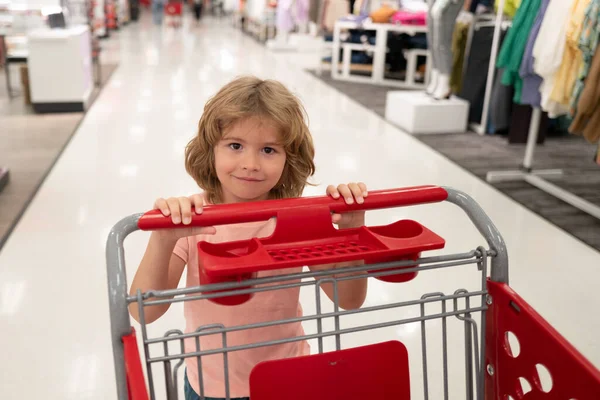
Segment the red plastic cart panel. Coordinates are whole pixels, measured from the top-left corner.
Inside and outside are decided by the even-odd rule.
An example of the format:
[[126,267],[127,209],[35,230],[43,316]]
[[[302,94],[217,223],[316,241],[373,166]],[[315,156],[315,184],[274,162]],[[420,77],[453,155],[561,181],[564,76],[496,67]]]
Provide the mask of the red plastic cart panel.
[[[507,285],[488,281],[488,289],[492,299],[487,315],[487,331],[486,335],[487,355],[486,365],[492,366],[492,370],[486,370],[486,399],[505,400],[510,396],[516,400],[572,400],[600,400],[600,372],[587,360],[529,305]],[[539,374],[549,374],[550,379]],[[509,341],[509,337],[516,338]]]
[[131,333],[122,337],[122,339],[124,350],[124,356],[129,400],[146,400],[149,398],[147,390],[138,347],[134,328],[131,328]]
[[255,400],[362,400],[366,399],[389,400],[410,400],[410,383],[408,353],[405,346],[396,340],[377,344],[321,354],[264,362],[257,365],[250,374],[250,399]]

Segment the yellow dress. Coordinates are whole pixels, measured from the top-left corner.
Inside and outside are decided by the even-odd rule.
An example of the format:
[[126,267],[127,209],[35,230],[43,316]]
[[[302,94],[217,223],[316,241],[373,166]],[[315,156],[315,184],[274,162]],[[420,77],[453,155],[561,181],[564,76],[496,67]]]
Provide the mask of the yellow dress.
[[556,76],[555,83],[551,95],[551,99],[565,106],[569,106],[571,101],[572,94],[579,71],[583,63],[583,55],[579,47],[579,40],[581,36],[585,14],[587,8],[592,0],[575,0],[571,7],[570,13],[566,21],[566,44],[561,65]]
[[[504,10],[504,14],[510,17],[510,18],[514,18],[515,15],[517,10],[520,6],[521,2],[521,0],[507,0],[505,1]],[[499,0],[495,0],[495,10],[497,13],[499,4]]]

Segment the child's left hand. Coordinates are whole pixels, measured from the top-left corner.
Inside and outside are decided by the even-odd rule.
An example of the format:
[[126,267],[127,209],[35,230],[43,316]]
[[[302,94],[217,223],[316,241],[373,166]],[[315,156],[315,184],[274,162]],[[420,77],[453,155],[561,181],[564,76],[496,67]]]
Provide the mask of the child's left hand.
[[[342,197],[347,204],[352,204],[356,201],[357,204],[362,204],[368,195],[367,186],[361,182],[359,183],[341,184],[336,187],[333,185],[329,185],[326,191],[328,195],[335,199]],[[355,211],[342,214],[332,214],[332,222],[336,224],[341,228],[351,228],[363,226],[365,221],[365,211]]]

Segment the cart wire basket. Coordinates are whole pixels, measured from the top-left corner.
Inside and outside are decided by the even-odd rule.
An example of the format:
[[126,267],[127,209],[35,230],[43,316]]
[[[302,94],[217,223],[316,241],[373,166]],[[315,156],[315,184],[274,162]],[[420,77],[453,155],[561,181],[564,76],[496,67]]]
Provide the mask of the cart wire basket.
[[[431,185],[370,192],[363,204],[350,204],[326,196],[207,206],[199,216],[194,214],[191,226],[214,226],[277,219],[272,236],[227,243],[197,243],[201,265],[187,265],[201,270],[199,286],[128,295],[123,240],[133,231],[175,228],[170,219],[156,210],[127,217],[116,224],[109,235],[106,249],[112,341],[118,400],[183,399],[180,387],[185,359],[194,359],[201,373],[203,357],[222,356],[224,393],[230,399],[228,358],[235,352],[301,341],[313,341],[318,345],[313,355],[262,361],[252,369],[248,383],[251,400],[415,399],[540,400],[600,400],[600,372],[508,285],[508,253],[501,234],[479,205],[469,195],[453,189]],[[219,324],[200,326],[188,333],[176,328],[156,337],[150,337],[145,320],[146,307],[190,301],[209,301],[232,308],[266,292],[299,287],[315,295],[315,310],[296,318],[230,326]],[[444,255],[445,240],[416,221],[402,220],[383,226],[337,229],[331,224],[331,214],[444,202],[451,202],[462,209],[488,244],[463,253]],[[347,280],[368,278],[407,288],[415,279],[436,281],[436,274],[471,265],[477,285],[469,290],[461,287],[451,293],[435,291],[413,298],[345,310],[339,306],[338,285]],[[227,336],[243,330],[258,329],[299,322],[316,325],[315,331],[299,336],[229,345]],[[406,326],[419,327],[420,337],[415,351],[396,337],[354,346],[344,346],[352,335]],[[334,270],[290,270],[298,267],[358,261],[365,263]],[[139,310],[142,352],[138,349],[138,340],[127,310],[133,302]],[[219,334],[222,345],[218,348],[200,348],[200,337]],[[328,307],[321,305],[321,285],[333,286],[333,304]],[[459,333],[463,347],[449,341],[450,332]],[[200,399],[204,397],[203,373],[197,374]],[[284,271],[274,276],[259,276],[259,271]],[[157,386],[157,368],[162,368],[163,382]],[[188,340],[196,344],[191,351],[183,344]],[[419,388],[410,377],[419,374]],[[422,255],[436,249],[440,255]]]

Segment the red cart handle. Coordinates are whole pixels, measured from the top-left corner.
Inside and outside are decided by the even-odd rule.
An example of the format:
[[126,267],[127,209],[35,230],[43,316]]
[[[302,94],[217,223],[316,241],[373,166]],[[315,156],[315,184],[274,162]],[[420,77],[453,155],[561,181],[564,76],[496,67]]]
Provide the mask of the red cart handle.
[[[265,221],[281,213],[298,215],[311,209],[327,207],[330,212],[341,213],[425,204],[445,201],[448,197],[447,191],[443,188],[436,186],[419,186],[397,189],[371,191],[363,204],[354,203],[349,205],[342,198],[334,199],[330,196],[322,196],[275,200],[205,206],[201,215],[193,214],[191,224],[186,226],[209,226],[233,224],[249,222]],[[173,224],[171,218],[163,216],[160,210],[153,210],[144,214],[138,221],[138,227],[142,230],[153,230],[171,228],[181,228],[181,224]]]

